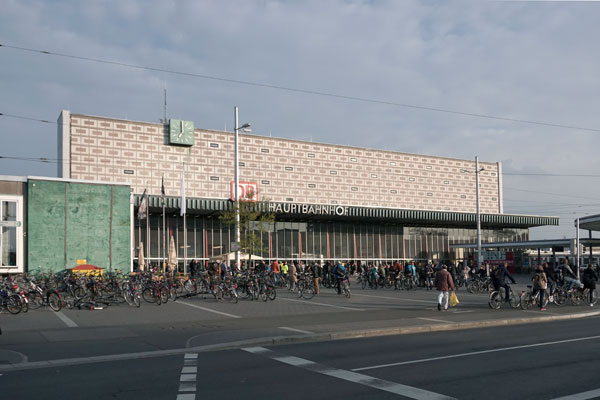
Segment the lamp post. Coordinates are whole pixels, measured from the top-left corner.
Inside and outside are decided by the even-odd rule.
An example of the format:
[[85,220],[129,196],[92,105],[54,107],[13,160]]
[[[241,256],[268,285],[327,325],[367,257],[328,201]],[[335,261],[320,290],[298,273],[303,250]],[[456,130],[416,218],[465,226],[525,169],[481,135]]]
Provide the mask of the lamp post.
[[240,257],[240,222],[239,199],[239,162],[238,139],[238,131],[242,130],[246,132],[250,131],[250,124],[247,123],[238,128],[238,108],[236,105],[234,108],[234,177],[234,194],[235,218],[236,249],[235,249],[237,268],[241,268]]
[[[481,221],[480,206],[479,174],[486,169],[484,168],[480,168],[478,158],[476,155],[475,159],[476,189],[476,219],[477,237],[477,241],[476,268],[478,271],[480,267],[481,257]],[[486,272],[489,277],[489,268],[486,268]],[[474,171],[462,170],[465,172],[472,172]]]
[[[481,261],[481,222],[480,207],[479,173],[485,169],[479,169],[479,163],[477,155],[475,158],[476,168],[476,201],[477,237],[477,270],[479,270]],[[489,266],[486,271],[486,272],[489,277]]]

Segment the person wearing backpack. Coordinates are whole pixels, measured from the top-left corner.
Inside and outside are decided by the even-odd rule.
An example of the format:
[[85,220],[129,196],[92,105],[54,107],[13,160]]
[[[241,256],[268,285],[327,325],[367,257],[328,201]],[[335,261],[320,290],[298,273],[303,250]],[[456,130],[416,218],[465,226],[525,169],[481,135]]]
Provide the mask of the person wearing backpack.
[[535,275],[532,277],[533,287],[533,297],[539,292],[540,304],[539,302],[540,311],[545,311],[546,309],[544,306],[544,300],[545,292],[547,288],[548,284],[548,280],[542,265],[538,265]]
[[513,284],[517,284],[515,280],[509,273],[507,269],[504,265],[497,265],[494,269],[491,275],[493,285],[495,290],[499,292],[500,288],[505,288],[505,302],[509,302],[510,291],[509,286],[506,281],[507,277]]

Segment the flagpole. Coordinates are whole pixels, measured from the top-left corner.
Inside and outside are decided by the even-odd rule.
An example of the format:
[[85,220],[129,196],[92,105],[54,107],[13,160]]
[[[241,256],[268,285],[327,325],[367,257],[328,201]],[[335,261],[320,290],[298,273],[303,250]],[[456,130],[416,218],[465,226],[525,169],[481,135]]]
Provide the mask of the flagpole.
[[149,220],[149,204],[147,203],[148,204],[147,208],[146,217],[146,248],[144,249],[146,254],[145,261],[146,264],[149,264],[150,249],[150,241]]
[[184,232],[184,263],[183,270],[184,274],[187,273],[187,227],[186,220],[187,208],[185,190],[185,161],[182,166],[182,172],[181,195],[182,196],[181,203],[182,201],[181,207],[180,216],[183,216]]
[[163,260],[162,264],[163,272],[166,272],[166,258],[165,260],[166,252],[166,233],[165,210],[165,199],[164,180],[164,176],[163,174],[161,187],[162,207],[162,218],[163,240],[163,244],[162,249],[163,247],[162,255]]

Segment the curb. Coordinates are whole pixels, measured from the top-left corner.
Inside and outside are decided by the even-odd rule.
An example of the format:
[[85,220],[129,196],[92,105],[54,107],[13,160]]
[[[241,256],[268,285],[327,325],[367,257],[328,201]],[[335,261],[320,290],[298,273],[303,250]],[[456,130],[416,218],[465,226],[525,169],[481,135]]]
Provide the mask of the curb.
[[0,364],[0,372],[50,368],[138,359],[147,359],[194,353],[208,352],[239,349],[245,347],[252,347],[273,346],[300,343],[319,342],[360,338],[433,332],[438,332],[501,326],[519,325],[530,323],[538,323],[569,320],[600,316],[600,311],[588,312],[562,315],[507,319],[427,325],[401,328],[392,328],[348,331],[344,332],[289,336],[281,336],[270,338],[264,338],[185,348],[180,348],[121,354],[38,361]]

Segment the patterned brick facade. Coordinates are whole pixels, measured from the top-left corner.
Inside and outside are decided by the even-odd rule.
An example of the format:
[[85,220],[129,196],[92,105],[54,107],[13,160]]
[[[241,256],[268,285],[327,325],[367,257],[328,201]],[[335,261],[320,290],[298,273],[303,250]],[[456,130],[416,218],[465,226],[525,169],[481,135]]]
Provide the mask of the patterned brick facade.
[[[475,212],[476,205],[474,161],[403,153],[275,138],[240,133],[240,180],[258,182],[260,198],[280,202],[325,204],[446,211]],[[136,193],[141,193],[147,188],[150,194],[160,194],[161,178],[164,174],[166,194],[170,196],[180,196],[181,168],[186,163],[186,196],[201,198],[230,198],[230,183],[233,179],[234,133],[199,129],[195,129],[195,144],[191,148],[168,145],[167,126],[156,124],[72,114],[70,118],[69,137],[62,140],[70,140],[70,154],[58,155],[70,160],[70,178],[130,184]],[[480,176],[481,213],[501,213],[501,171],[497,163],[479,163],[485,169]]]

